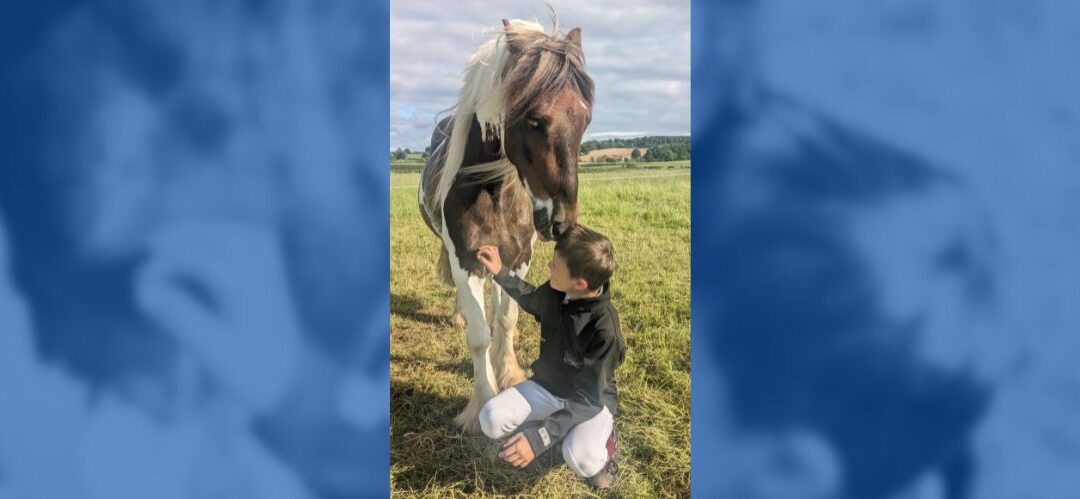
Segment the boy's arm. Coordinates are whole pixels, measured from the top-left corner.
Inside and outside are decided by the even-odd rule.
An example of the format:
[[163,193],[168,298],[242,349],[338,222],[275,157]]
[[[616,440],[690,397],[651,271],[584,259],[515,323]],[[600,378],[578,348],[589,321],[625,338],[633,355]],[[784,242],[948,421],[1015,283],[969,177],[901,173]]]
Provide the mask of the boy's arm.
[[612,378],[615,370],[621,362],[623,353],[616,336],[612,334],[605,334],[601,343],[591,354],[586,356],[583,368],[574,379],[574,394],[566,399],[564,409],[557,411],[541,422],[523,425],[521,430],[529,441],[535,455],[539,455],[558,443],[575,426],[591,419],[605,409],[600,394],[606,386],[606,381]]
[[546,286],[536,287],[532,285],[520,278],[510,273],[508,269],[504,266],[494,277],[495,282],[501,286],[520,306],[524,310],[539,319],[540,315],[541,305],[545,291]]
[[547,286],[535,287],[518,277],[510,273],[509,269],[503,265],[498,247],[491,245],[483,245],[478,248],[476,255],[478,261],[493,275],[495,280],[522,308],[539,320],[542,300],[545,294]]

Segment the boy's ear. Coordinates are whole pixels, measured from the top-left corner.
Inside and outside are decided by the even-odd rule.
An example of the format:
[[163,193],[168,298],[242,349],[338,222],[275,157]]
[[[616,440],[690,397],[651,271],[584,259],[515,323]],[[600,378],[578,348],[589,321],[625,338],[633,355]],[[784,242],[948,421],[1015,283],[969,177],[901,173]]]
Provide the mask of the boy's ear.
[[581,292],[590,290],[588,282],[582,278],[575,278],[574,283],[573,283],[576,290]]

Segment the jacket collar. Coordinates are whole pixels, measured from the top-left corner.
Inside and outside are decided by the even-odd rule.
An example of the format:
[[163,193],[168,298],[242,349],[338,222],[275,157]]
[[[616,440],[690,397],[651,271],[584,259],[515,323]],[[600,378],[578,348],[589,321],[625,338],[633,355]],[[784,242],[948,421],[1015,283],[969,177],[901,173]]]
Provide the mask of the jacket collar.
[[601,293],[594,297],[574,299],[567,299],[566,295],[564,294],[562,302],[563,306],[573,310],[590,309],[599,304],[609,301],[610,293],[610,282],[605,282],[602,286]]

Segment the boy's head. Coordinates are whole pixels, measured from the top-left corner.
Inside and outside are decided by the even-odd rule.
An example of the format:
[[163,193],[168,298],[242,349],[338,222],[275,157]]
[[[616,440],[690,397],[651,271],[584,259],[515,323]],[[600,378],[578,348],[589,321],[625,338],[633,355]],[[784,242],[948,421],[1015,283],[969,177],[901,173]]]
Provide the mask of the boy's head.
[[569,293],[580,293],[597,290],[609,280],[615,269],[616,265],[613,246],[608,238],[580,224],[564,233],[557,241],[550,266],[551,274],[550,285],[556,290]]

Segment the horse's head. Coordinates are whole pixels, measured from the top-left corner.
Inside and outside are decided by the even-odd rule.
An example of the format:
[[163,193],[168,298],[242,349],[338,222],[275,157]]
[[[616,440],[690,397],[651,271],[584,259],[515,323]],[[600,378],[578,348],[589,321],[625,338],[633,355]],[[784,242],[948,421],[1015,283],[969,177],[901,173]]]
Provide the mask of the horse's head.
[[586,73],[581,44],[581,29],[575,28],[562,37],[524,28],[503,19],[509,52],[504,72],[506,95],[504,144],[506,156],[515,166],[532,201],[534,226],[543,239],[553,239],[573,227],[577,219],[577,168],[581,139],[591,119],[593,98],[593,82]]

